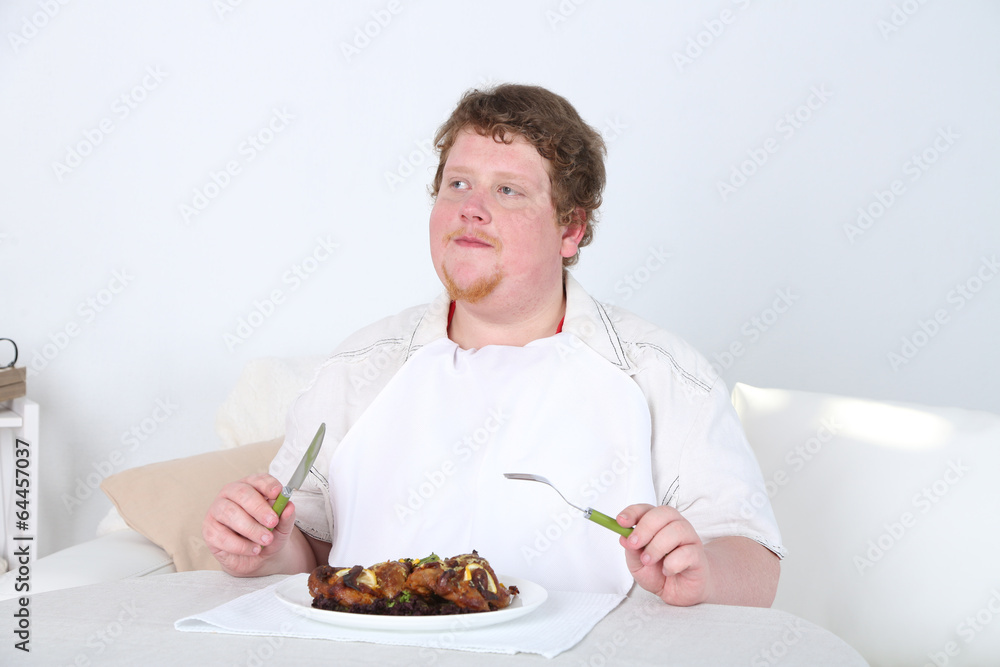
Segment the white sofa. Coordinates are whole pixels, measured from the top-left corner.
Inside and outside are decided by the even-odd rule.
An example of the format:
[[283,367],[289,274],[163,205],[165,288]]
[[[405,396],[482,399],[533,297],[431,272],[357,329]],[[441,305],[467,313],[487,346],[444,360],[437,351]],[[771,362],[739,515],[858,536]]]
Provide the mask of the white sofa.
[[[1000,665],[1000,617],[1000,555],[1000,485],[992,477],[1000,468],[1000,416],[988,413],[735,385],[732,398],[760,462],[788,553],[774,606],[821,625],[850,643],[873,665]],[[176,571],[169,553],[127,526],[113,511],[99,529],[99,537],[38,560],[33,571],[36,592],[129,577]],[[292,399],[310,379],[318,358],[288,360],[268,359],[250,363],[218,415],[217,429],[225,449],[272,439],[283,433],[283,417]],[[762,497],[749,501],[743,511],[754,512]],[[0,595],[11,587],[0,577]]]

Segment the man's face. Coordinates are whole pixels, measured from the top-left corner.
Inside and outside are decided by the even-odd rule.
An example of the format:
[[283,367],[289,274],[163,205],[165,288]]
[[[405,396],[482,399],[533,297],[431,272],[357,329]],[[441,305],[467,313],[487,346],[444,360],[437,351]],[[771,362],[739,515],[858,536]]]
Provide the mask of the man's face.
[[557,226],[547,161],[520,135],[509,145],[469,130],[459,132],[446,161],[438,196],[430,216],[431,255],[436,271],[453,299],[474,303],[492,295],[501,299],[516,300],[558,280],[561,285],[562,257],[575,254],[579,238],[579,225]]

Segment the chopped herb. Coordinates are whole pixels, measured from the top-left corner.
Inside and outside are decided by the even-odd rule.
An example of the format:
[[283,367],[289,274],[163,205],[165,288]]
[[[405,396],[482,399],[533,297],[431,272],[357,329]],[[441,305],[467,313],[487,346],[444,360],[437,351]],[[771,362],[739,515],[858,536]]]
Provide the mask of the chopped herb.
[[407,603],[411,601],[411,591],[405,590],[401,594],[389,600],[386,604],[386,608],[391,608],[398,603]]

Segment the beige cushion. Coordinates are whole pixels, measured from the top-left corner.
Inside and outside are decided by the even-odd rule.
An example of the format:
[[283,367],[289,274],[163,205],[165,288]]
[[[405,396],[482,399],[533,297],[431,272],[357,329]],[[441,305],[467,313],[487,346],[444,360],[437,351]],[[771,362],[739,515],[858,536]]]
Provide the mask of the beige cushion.
[[311,383],[316,375],[317,369],[327,357],[314,355],[301,357],[253,359],[247,362],[234,388],[216,413],[216,431],[224,448],[265,441],[279,436],[285,432],[285,420],[294,401]]
[[166,551],[173,559],[177,571],[200,570],[222,570],[202,539],[202,522],[211,503],[225,484],[255,473],[265,472],[282,442],[281,437],[273,440],[148,465],[122,471],[105,479],[100,485],[127,524]]

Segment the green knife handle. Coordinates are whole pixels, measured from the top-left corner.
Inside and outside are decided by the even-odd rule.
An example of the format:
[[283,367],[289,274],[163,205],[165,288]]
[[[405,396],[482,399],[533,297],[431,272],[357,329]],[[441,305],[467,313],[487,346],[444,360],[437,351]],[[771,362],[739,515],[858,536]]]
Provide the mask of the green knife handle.
[[588,509],[586,518],[594,522],[619,534],[627,537],[632,533],[633,529],[620,526],[616,520],[594,509]]
[[[280,517],[288,502],[291,494],[291,489],[284,487],[279,495],[273,503],[272,508],[277,514]],[[271,527],[269,530],[273,530]]]

